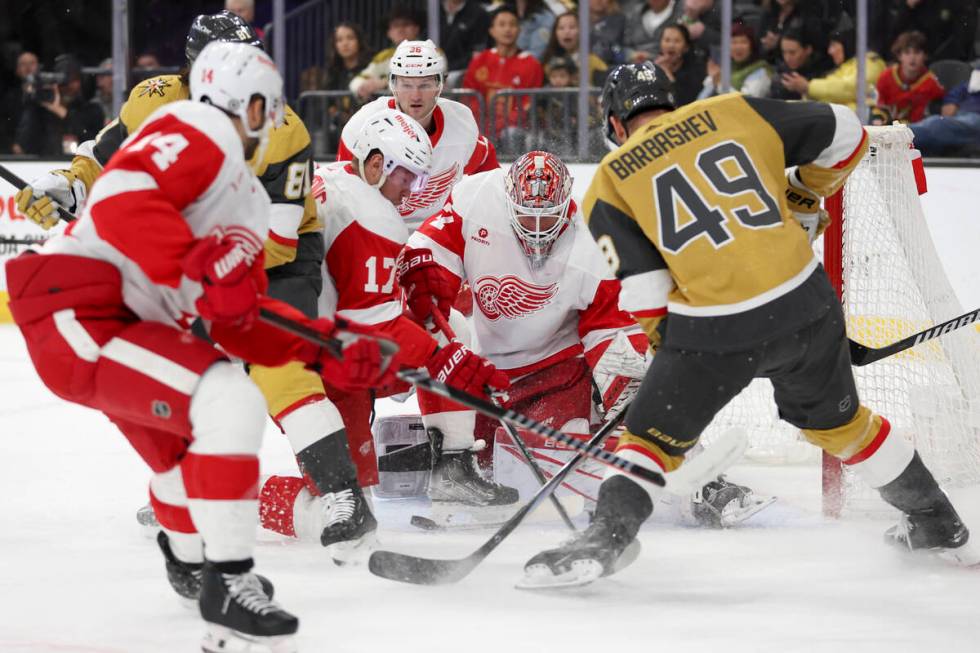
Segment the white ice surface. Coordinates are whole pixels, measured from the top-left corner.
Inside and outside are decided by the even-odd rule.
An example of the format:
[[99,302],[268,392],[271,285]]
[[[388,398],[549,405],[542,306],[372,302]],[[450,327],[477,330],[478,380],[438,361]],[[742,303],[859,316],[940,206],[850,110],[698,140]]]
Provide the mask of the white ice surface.
[[[256,556],[259,570],[273,578],[283,604],[301,617],[300,650],[306,652],[538,653],[592,651],[713,651],[738,652],[980,651],[980,574],[894,553],[880,541],[884,522],[826,522],[820,517],[818,470],[814,467],[739,467],[731,476],[781,500],[738,531],[711,532],[679,527],[654,519],[641,534],[644,550],[638,562],[623,573],[584,589],[548,594],[527,593],[512,588],[527,557],[565,537],[560,524],[532,524],[520,529],[458,585],[428,588],[398,584],[373,577],[365,568],[335,568],[318,545],[293,542],[262,532]],[[203,626],[196,614],[180,605],[165,579],[161,554],[136,526],[134,511],[146,500],[147,469],[106,419],[95,412],[63,402],[43,388],[28,361],[19,332],[10,325],[0,326],[0,615],[0,652],[157,653],[195,650]],[[406,524],[410,508],[390,500],[380,505],[386,547],[424,555],[463,557],[489,537],[490,531],[431,534],[411,531]],[[262,456],[264,472],[291,470],[291,456],[285,440],[270,426]],[[968,523],[980,530],[980,490],[953,493]]]

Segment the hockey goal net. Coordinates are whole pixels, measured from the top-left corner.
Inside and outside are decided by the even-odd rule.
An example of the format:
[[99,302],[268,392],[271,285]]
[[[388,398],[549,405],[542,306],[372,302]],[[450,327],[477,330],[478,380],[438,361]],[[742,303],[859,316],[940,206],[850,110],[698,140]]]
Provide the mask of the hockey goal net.
[[[920,202],[911,162],[911,132],[905,126],[869,127],[870,150],[839,194],[825,203],[835,222],[817,246],[829,276],[842,297],[849,338],[876,349],[963,313],[933,244]],[[862,402],[891,421],[894,432],[912,441],[942,486],[951,488],[980,483],[980,333],[969,326],[854,371]],[[718,415],[706,435],[706,441],[732,425],[744,426],[750,434],[749,458],[757,463],[802,463],[820,458],[815,448],[803,441],[800,431],[777,419],[770,382],[758,379]],[[875,492],[829,457],[823,458],[824,512],[829,515],[881,512],[888,509]]]

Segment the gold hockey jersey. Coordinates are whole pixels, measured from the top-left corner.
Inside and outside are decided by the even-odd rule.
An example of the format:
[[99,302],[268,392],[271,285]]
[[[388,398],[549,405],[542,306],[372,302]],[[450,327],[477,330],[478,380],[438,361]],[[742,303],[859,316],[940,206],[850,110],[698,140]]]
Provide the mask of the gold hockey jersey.
[[805,233],[786,205],[786,166],[799,165],[799,175],[814,193],[823,196],[836,190],[863,155],[867,140],[858,120],[844,108],[820,103],[789,103],[730,94],[691,104],[661,115],[636,130],[626,143],[603,159],[584,200],[584,212],[592,232],[624,284],[620,305],[640,319],[668,316],[662,335],[669,346],[720,351],[744,349],[802,326],[822,315],[836,298],[813,253]]
[[[262,161],[252,166],[273,202],[269,236],[265,245],[265,264],[267,268],[288,263],[295,259],[298,236],[305,233],[320,232],[320,226],[312,197],[309,192],[312,175],[312,151],[310,135],[301,119],[287,105],[284,124],[272,130]],[[189,99],[190,91],[186,80],[178,75],[164,75],[145,80],[133,88],[118,117],[107,125],[92,142],[86,143],[72,161],[71,171],[90,188],[103,167],[130,133],[134,132],[153,111],[166,103]]]

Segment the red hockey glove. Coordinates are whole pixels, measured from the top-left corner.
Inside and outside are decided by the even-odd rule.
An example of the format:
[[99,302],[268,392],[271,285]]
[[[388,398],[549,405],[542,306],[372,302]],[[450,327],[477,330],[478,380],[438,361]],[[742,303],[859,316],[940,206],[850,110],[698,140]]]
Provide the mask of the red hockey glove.
[[487,387],[494,391],[507,389],[510,385],[508,377],[489,362],[473,353],[460,343],[453,341],[433,354],[426,366],[431,377],[450,386],[476,396],[487,398]]
[[377,341],[370,337],[355,335],[359,333],[370,333],[372,328],[354,323],[344,323],[344,334],[339,334],[333,322],[325,318],[320,318],[309,324],[326,338],[336,338],[341,341],[341,359],[334,353],[322,348],[318,349],[313,356],[313,360],[308,362],[308,367],[318,372],[323,379],[331,386],[344,391],[365,390],[392,383],[396,380],[390,361],[383,358]]
[[257,256],[248,252],[242,243],[225,238],[206,237],[200,240],[183,259],[182,266],[185,275],[190,279],[201,283],[203,294],[196,302],[196,307],[201,317],[209,321],[249,328],[258,315],[259,297],[268,284],[261,263],[261,253]]
[[397,270],[397,279],[399,284],[405,291],[407,305],[414,318],[423,323],[429,319],[436,304],[442,315],[448,316],[452,303],[455,299],[458,289],[452,279],[452,275],[434,261],[431,250],[406,248],[399,256]]

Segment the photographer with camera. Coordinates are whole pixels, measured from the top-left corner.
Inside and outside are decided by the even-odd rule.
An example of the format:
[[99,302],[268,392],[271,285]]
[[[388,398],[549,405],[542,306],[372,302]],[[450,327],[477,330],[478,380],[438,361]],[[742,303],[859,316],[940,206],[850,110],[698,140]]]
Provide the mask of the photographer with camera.
[[64,54],[56,58],[53,72],[40,71],[26,78],[23,87],[24,108],[16,133],[13,146],[14,153],[47,156],[71,155],[78,143],[94,138],[104,124],[104,115],[101,107],[83,97],[81,79],[81,66],[73,56]]

